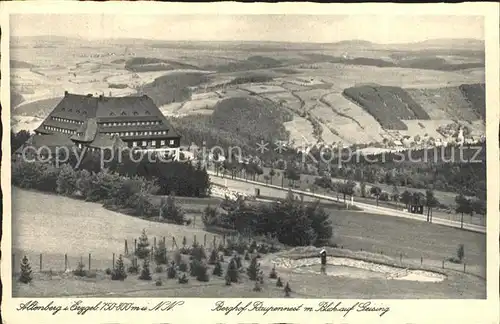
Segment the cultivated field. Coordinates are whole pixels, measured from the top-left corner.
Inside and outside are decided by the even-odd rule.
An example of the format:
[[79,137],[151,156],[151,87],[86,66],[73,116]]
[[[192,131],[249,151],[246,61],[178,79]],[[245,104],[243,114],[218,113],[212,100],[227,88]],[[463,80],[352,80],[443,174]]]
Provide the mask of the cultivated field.
[[[89,43],[68,39],[67,43],[19,38],[13,41],[11,57],[14,61],[11,76],[14,91],[36,106],[38,100],[60,97],[64,91],[120,96],[143,92],[151,96],[160,107],[166,104],[183,104],[177,111],[162,109],[169,115],[209,114],[220,99],[232,97],[251,95],[264,100],[270,100],[295,114],[294,125],[287,125],[291,142],[303,143],[303,129],[317,128],[314,141],[354,143],[380,142],[384,139],[424,133],[435,133],[436,123],[424,123],[422,128],[396,133],[387,131],[366,109],[343,97],[344,89],[365,84],[374,84],[404,88],[433,120],[477,120],[469,117],[479,115],[472,109],[470,101],[480,105],[481,93],[474,87],[465,88],[467,97],[457,88],[463,84],[484,84],[484,67],[468,65],[485,63],[478,53],[485,50],[479,47],[456,52],[449,50],[450,44],[445,42],[439,48],[448,49],[450,56],[438,51],[429,51],[422,45],[410,45],[395,49],[389,46],[359,43],[320,45],[312,47],[306,44],[270,44],[259,46],[246,44],[170,43],[143,40],[131,42],[117,40],[110,43]],[[19,110],[19,114],[42,115],[53,107],[53,101],[40,102],[40,113],[30,107]],[[60,54],[55,60],[52,54],[55,49]],[[204,78],[193,78],[192,74],[202,74]],[[470,64],[457,69],[457,64]]]
[[[191,297],[282,297],[283,293],[267,275],[272,268],[273,255],[263,255],[262,266],[265,275],[263,291],[258,293],[252,291],[253,285],[246,280],[226,288],[222,279],[213,278],[207,283],[200,283],[192,277],[187,285],[181,285],[175,280],[166,280],[165,273],[153,274],[154,281],[140,281],[132,274],[123,282],[112,281],[100,271],[92,278],[76,278],[69,274],[60,273],[64,266],[64,254],[68,255],[69,263],[72,270],[81,257],[88,266],[86,257],[92,253],[92,270],[111,268],[112,253],[123,254],[125,238],[130,242],[140,236],[141,229],[146,229],[150,239],[175,236],[178,243],[185,236],[189,245],[196,234],[198,242],[207,234],[210,243],[214,234],[202,230],[199,220],[191,227],[152,222],[109,211],[97,204],[13,188],[13,215],[12,219],[13,249],[18,267],[20,255],[27,255],[31,260],[34,271],[38,272],[38,256],[43,253],[43,274],[35,273],[33,282],[28,286],[14,281],[13,296],[101,296],[105,295],[145,297],[162,296]],[[406,266],[421,267],[446,273],[448,278],[440,283],[425,283],[379,279],[356,280],[339,276],[333,280],[318,275],[298,273],[285,269],[277,269],[284,282],[289,282],[293,290],[292,297],[382,298],[485,298],[485,281],[477,276],[485,276],[486,250],[485,235],[404,219],[335,209],[329,210],[334,228],[334,238],[338,252],[332,251],[333,255],[340,255],[388,263],[403,262]],[[447,263],[445,269],[439,270],[444,259],[455,256],[458,244],[464,244],[467,273],[463,273],[462,265]],[[179,198],[179,204],[190,211],[193,216],[203,205],[200,200]],[[312,249],[298,249],[276,254],[283,257],[289,254],[310,255]],[[154,282],[159,277],[164,278],[162,286],[155,286]]]

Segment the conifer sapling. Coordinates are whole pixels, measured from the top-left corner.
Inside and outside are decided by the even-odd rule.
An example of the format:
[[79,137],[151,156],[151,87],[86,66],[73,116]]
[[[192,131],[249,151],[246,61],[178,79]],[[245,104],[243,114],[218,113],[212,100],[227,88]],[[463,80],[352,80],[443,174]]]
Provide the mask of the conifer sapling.
[[275,269],[275,267],[274,265],[270,273],[269,277],[272,279],[276,279],[277,277],[277,273]]
[[149,242],[145,229],[144,228],[137,244],[137,248],[135,252],[137,257],[141,259],[144,259],[148,258],[150,253]]
[[24,256],[21,262],[20,269],[21,267],[21,273],[19,279],[20,282],[24,283],[28,283],[32,281],[32,271],[28,258],[25,256]]
[[257,259],[255,256],[251,261],[251,262],[248,268],[247,269],[247,274],[250,280],[255,281],[259,278],[258,277],[260,270],[260,264],[257,263]]
[[223,272],[221,263],[217,261],[215,264],[215,266],[213,270],[213,275],[220,277],[222,276]]
[[149,267],[149,261],[148,259],[144,259],[141,274],[139,277],[139,279],[144,280],[152,280],[152,279]]
[[115,267],[113,271],[112,270],[111,279],[114,280],[120,280],[122,281],[127,278],[127,274],[126,273],[124,264],[122,256],[120,255],[118,259],[117,259],[115,263]]
[[210,264],[212,265],[217,263],[219,258],[218,257],[217,251],[214,247],[214,249],[212,249],[208,262],[208,264]]
[[287,282],[284,288],[285,296],[285,297],[289,297],[291,292],[292,292],[291,288],[290,287],[288,282]]

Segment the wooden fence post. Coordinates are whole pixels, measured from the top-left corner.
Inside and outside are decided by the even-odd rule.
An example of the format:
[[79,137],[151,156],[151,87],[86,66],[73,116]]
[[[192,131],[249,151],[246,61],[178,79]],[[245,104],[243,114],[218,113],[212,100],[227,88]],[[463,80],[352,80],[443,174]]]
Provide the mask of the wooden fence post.
[[115,253],[113,253],[112,260],[112,268],[114,271],[115,267]]
[[194,240],[193,245],[196,245],[197,241],[196,239],[196,235],[194,235]]
[[217,239],[216,235],[214,235],[213,240],[213,246],[215,250],[217,248],[216,243],[216,237]]
[[156,237],[154,237],[154,246],[153,244],[154,248],[156,248],[157,244]]
[[128,243],[127,239],[125,239],[124,252],[125,255],[128,255],[129,254],[128,249]]
[[65,265],[65,273],[68,269],[68,263],[67,254],[64,255]]
[[137,245],[137,239],[134,239],[134,255],[136,253]]
[[423,263],[423,257],[421,257],[421,266]]
[[400,263],[402,263],[402,259],[403,257],[402,253],[400,253]]
[[88,260],[88,269],[90,272],[91,268],[91,253],[89,253]]
[[202,245],[206,246],[206,241],[207,237],[205,233],[204,236],[204,244]]
[[39,266],[40,272],[42,272],[42,253],[40,253]]
[[443,270],[445,265],[445,261],[443,258],[442,263],[442,268]]
[[226,242],[226,235],[224,232],[223,236],[223,240],[222,243],[225,248]]
[[463,272],[466,272],[466,263],[464,263],[463,268]]

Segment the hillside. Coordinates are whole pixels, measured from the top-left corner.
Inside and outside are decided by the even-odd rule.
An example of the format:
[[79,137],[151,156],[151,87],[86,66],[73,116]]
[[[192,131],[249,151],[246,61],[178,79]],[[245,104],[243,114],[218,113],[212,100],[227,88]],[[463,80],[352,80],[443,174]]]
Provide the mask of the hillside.
[[[125,62],[125,69],[129,71],[136,72],[162,71],[174,70],[179,69],[198,69],[198,67],[191,65],[169,60],[155,58],[139,57],[135,57],[130,59]],[[116,60],[112,62],[118,62]]]
[[363,86],[347,88],[342,92],[345,96],[365,109],[369,113],[386,129],[399,130],[406,130],[407,126],[400,120],[405,119],[421,119],[425,120],[430,118],[423,108],[413,100],[409,94],[401,88],[394,87],[365,85]]
[[[453,123],[465,123],[470,128],[483,132],[482,121],[485,117],[484,92],[484,43],[473,40],[440,40],[419,44],[377,44],[362,40],[352,40],[324,44],[273,42],[229,42],[165,41],[130,39],[120,39],[93,43],[75,39],[41,37],[21,39],[17,37],[11,55],[13,66],[20,67],[12,69],[13,106],[15,115],[28,117],[45,116],[65,90],[82,94],[104,94],[114,96],[142,94],[149,95],[165,115],[188,120],[192,115],[193,123],[203,123],[224,100],[249,96],[291,114],[290,118],[278,125],[273,122],[272,127],[284,127],[293,145],[322,143],[366,144],[383,145],[383,141],[401,140],[405,136],[413,137],[427,135],[438,138],[437,129]],[[220,135],[210,134],[210,138],[225,142],[227,138],[241,139],[234,128],[219,128]],[[262,120],[251,114],[242,114],[250,124]],[[236,100],[223,103],[237,105]],[[197,135],[200,145],[204,136]],[[57,57],[52,56],[53,51],[60,53]],[[186,122],[187,129],[194,129]]]
[[205,142],[207,147],[219,146],[226,148],[230,146],[239,147],[245,152],[254,154],[257,148],[256,144],[262,140],[266,141],[287,140],[288,134],[283,124],[291,120],[291,114],[269,102],[248,96],[249,97],[236,97],[223,100],[216,104],[212,116],[195,115],[172,119],[172,124],[183,136],[182,141],[187,145],[194,143],[198,145]]
[[453,120],[461,120],[474,121],[482,118],[484,121],[485,103],[485,97],[484,86],[478,85],[461,85],[457,87],[451,87],[419,89],[405,89],[415,101],[425,109],[432,119]]

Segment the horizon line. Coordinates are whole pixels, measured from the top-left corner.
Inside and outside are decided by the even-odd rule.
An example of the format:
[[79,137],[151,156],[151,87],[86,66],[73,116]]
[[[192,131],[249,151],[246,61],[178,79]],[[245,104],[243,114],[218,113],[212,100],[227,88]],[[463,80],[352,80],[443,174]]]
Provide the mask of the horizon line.
[[388,43],[382,43],[374,42],[364,39],[347,39],[329,42],[294,41],[292,40],[282,41],[276,40],[229,40],[207,39],[159,39],[135,37],[113,37],[91,38],[87,38],[76,36],[56,35],[46,34],[44,35],[18,35],[12,36],[9,38],[26,38],[35,37],[33,38],[53,37],[64,38],[70,40],[99,41],[112,40],[116,41],[123,40],[135,40],[157,42],[209,42],[232,43],[236,42],[241,43],[275,43],[298,44],[305,44],[326,45],[342,43],[355,42],[365,43],[373,45],[392,45],[415,44],[436,41],[475,41],[484,43],[486,39],[468,37],[462,38],[446,37],[430,38],[422,40],[406,42]]

